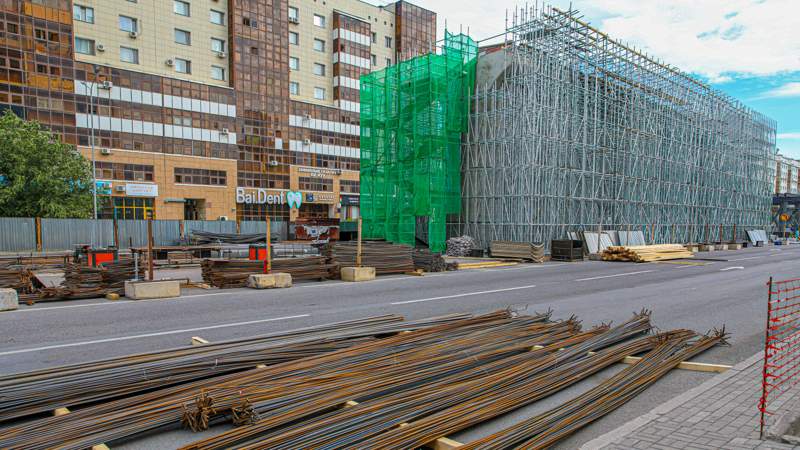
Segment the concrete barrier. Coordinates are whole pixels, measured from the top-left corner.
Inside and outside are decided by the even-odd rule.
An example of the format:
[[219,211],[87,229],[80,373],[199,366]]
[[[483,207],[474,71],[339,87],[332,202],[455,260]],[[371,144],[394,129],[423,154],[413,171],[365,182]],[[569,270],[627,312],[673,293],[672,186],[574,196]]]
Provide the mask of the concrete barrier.
[[180,286],[180,281],[176,280],[161,280],[157,281],[125,281],[125,296],[134,300],[179,297],[181,293]]
[[374,280],[376,276],[376,272],[374,267],[343,267],[341,270],[341,280],[349,282],[358,282]]
[[255,274],[249,275],[247,282],[247,287],[256,289],[287,288],[292,286],[292,278],[290,274],[286,273],[272,273],[270,274]]
[[17,310],[19,305],[17,292],[13,289],[7,288],[2,288],[0,291],[0,311],[10,311]]

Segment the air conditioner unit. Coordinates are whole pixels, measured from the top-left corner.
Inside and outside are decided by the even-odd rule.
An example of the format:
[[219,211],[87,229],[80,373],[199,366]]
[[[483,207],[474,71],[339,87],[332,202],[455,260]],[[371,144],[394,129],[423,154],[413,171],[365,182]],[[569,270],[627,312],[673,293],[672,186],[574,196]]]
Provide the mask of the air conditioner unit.
[[311,116],[310,114],[305,114],[304,116],[304,120],[309,121],[310,121],[312,117]]
[[166,65],[171,67],[174,66],[174,60],[172,59],[167,59],[165,62]]
[[221,59],[223,59],[227,57],[227,54],[224,52],[217,52],[217,57]]
[[131,31],[130,33],[129,31],[129,37],[133,39],[137,38],[139,34],[139,33],[135,31]]
[[219,135],[227,135],[229,133],[229,129],[227,128],[222,128],[219,133],[221,134]]
[[111,81],[105,80],[99,83],[99,88],[104,89],[110,89],[113,87],[113,83]]
[[95,47],[96,51],[100,52],[104,52],[105,50],[105,46],[102,44],[97,44]]
[[274,167],[278,166],[279,165],[278,161],[274,160],[270,160],[272,161],[269,161],[269,166]]
[[118,185],[116,186],[115,187],[115,191],[118,192],[126,192],[126,186],[124,185]]
[[111,155],[112,153],[111,149],[107,148],[101,148],[100,151],[101,155]]
[[311,145],[311,140],[309,139],[305,139],[302,141],[303,145],[307,146]]
[[299,19],[295,17],[289,17],[288,20],[291,23],[297,24],[299,23]]
[[219,216],[218,219],[220,221],[229,221],[228,216]]

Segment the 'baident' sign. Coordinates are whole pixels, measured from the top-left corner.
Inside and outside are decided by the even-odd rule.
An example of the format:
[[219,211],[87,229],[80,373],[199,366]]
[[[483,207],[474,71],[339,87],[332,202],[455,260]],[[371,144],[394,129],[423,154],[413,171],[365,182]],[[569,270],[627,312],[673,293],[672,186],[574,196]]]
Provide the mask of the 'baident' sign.
[[284,192],[274,193],[268,193],[268,191],[264,189],[257,189],[253,192],[246,192],[244,188],[236,188],[236,202],[246,204],[258,204],[281,205],[286,203],[286,197]]

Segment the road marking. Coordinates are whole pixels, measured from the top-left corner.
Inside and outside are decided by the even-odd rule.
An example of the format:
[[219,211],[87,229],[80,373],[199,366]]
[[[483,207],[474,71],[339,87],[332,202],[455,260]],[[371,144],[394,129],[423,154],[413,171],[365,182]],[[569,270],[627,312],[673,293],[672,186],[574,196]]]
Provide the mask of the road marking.
[[750,257],[734,259],[729,259],[728,262],[740,261],[749,260],[760,259],[766,257],[764,256],[757,256],[753,257]]
[[646,273],[655,272],[652,270],[647,270],[643,271],[631,272],[626,273],[610,275],[594,277],[578,279],[573,281],[587,281],[600,279],[618,277],[634,275]]
[[731,266],[733,267],[728,267],[720,269],[720,271],[740,270],[744,270],[744,266]]
[[137,335],[124,336],[97,340],[63,344],[52,345],[40,347],[10,351],[0,352],[0,356],[32,352],[62,348],[72,347],[103,343],[123,341],[143,338],[161,336],[199,331],[248,325],[286,320],[309,317],[309,313],[308,314],[296,315],[242,322],[221,324],[194,328],[164,331]]
[[528,289],[536,287],[536,285],[526,285],[528,286],[523,286],[508,288],[485,291],[480,291],[444,296],[427,298],[403,301],[393,302],[389,304],[393,305],[399,305],[423,302],[445,299],[471,296],[485,294],[501,292],[505,292],[517,290]]
[[36,307],[36,305],[27,305],[23,309],[19,309],[12,312],[16,313],[38,311],[56,310],[60,309],[77,308],[97,306],[105,306],[128,303],[135,303],[131,300],[117,300],[119,301],[107,302],[89,303],[77,305],[60,306],[44,307]]

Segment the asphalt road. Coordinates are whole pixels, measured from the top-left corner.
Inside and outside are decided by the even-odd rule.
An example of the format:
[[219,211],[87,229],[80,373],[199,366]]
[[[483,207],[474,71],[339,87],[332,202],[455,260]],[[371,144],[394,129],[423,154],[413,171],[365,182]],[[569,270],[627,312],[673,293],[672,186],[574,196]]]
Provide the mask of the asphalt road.
[[[383,277],[368,283],[351,284],[335,282],[297,284],[293,289],[264,291],[242,290],[210,291],[194,290],[178,299],[139,301],[91,300],[40,304],[0,315],[0,373],[13,373],[51,366],[186,345],[192,335],[213,341],[388,313],[399,313],[411,319],[457,312],[482,312],[509,307],[530,311],[553,310],[557,319],[577,315],[587,326],[601,322],[621,321],[643,308],[652,310],[654,324],[663,329],[683,327],[703,331],[724,326],[732,335],[730,347],[716,348],[696,358],[700,361],[735,364],[762,349],[765,314],[766,282],[771,275],[779,279],[800,276],[800,246],[761,248],[697,254],[715,261],[696,260],[689,264],[663,263],[642,264],[599,262],[553,263],[431,274],[424,277]],[[708,379],[709,374],[675,370],[630,403],[560,444],[560,448],[573,448],[644,413],[660,403]],[[467,440],[493,431],[552,406],[606,378],[622,366],[617,366],[549,399],[453,437]],[[200,437],[181,430],[113,446],[132,448],[168,448]]]

